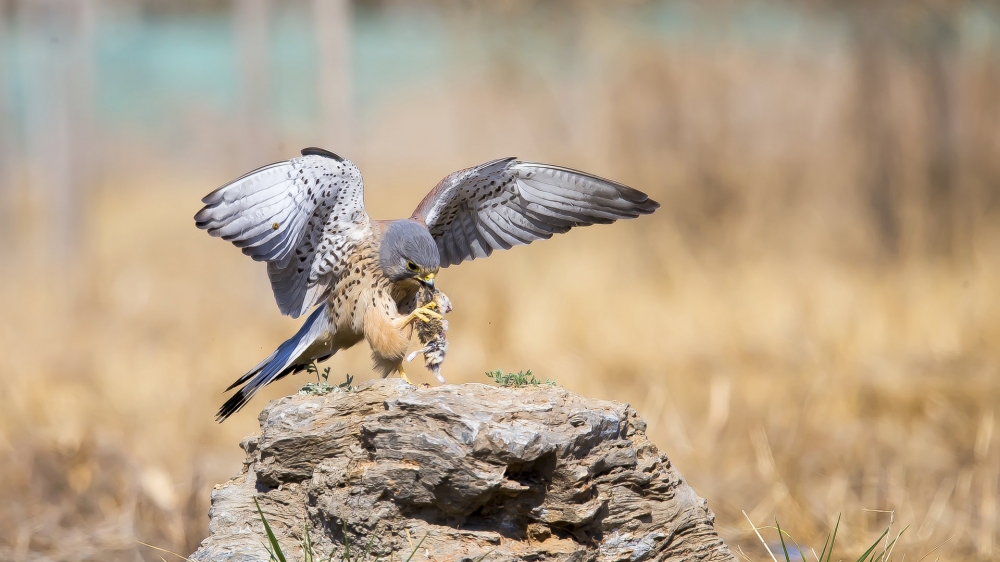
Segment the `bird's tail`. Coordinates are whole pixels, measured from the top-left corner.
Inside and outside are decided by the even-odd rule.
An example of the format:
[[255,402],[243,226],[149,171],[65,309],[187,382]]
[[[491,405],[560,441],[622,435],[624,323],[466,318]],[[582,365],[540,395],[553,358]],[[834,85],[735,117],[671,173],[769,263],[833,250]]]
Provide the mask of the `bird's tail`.
[[289,375],[306,369],[313,361],[326,359],[336,352],[332,344],[332,335],[334,330],[324,303],[314,311],[295,335],[283,343],[269,356],[227,388],[226,391],[244,385],[222,405],[217,414],[216,419],[220,423],[247,404],[254,395],[265,385]]

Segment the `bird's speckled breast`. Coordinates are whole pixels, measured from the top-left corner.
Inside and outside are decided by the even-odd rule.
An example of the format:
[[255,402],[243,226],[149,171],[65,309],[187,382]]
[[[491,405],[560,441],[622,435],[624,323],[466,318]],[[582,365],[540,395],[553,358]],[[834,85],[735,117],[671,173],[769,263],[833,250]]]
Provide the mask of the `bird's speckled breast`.
[[361,242],[351,253],[346,264],[345,272],[339,279],[329,297],[328,306],[335,327],[334,346],[341,348],[349,347],[364,338],[370,343],[377,370],[386,371],[396,366],[405,355],[409,341],[409,330],[402,331],[395,323],[400,317],[399,303],[412,299],[417,287],[416,283],[396,285],[384,273],[379,263],[379,251],[378,236],[373,239]]
[[378,257],[378,244],[372,241],[365,241],[356,246],[349,255],[343,272],[330,294],[328,307],[338,334],[346,336],[352,335],[360,339],[364,334],[364,317],[369,306],[377,305],[379,292],[384,293],[390,283],[379,266]]

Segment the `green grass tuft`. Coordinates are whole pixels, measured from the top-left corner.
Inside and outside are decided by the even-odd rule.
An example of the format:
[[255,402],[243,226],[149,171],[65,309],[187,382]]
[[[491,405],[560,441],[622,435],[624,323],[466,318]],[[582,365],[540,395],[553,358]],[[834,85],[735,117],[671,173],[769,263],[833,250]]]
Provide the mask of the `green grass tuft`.
[[317,383],[310,382],[301,387],[298,393],[308,395],[325,395],[331,393],[348,392],[352,392],[357,389],[353,385],[354,377],[348,373],[345,382],[338,385],[329,384],[330,367],[326,367],[322,372],[314,361],[306,369],[308,373],[315,374],[317,378]]
[[526,371],[520,371],[516,373],[504,373],[500,368],[486,373],[487,377],[500,386],[507,387],[541,386],[541,385],[556,386],[557,384],[555,380],[548,378],[543,381],[535,377],[530,369]]
[[[890,562],[893,551],[900,537],[909,527],[904,527],[890,541],[889,537],[892,527],[892,518],[886,528],[862,554],[856,558],[854,562]],[[780,562],[760,533],[760,529],[773,529],[777,531],[781,549],[785,562],[792,562],[791,557],[792,553],[785,540],[786,536],[795,546],[797,559],[803,562],[808,561],[801,548],[787,532],[783,531],[775,518],[775,527],[757,527],[744,512],[743,512],[773,562]],[[837,533],[839,529],[840,518],[839,515],[837,521],[831,533],[825,541],[821,552],[817,555],[813,549],[813,556],[816,562],[832,562],[833,551],[836,544]],[[749,562],[754,562],[738,547],[737,552]]]

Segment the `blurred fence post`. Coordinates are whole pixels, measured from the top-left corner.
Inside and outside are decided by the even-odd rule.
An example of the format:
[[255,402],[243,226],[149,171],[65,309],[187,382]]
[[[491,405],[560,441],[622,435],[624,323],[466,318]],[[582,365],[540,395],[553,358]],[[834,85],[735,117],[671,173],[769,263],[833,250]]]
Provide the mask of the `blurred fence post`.
[[[5,64],[8,51],[7,28],[7,0],[0,0],[0,225],[9,225],[11,221],[9,215],[12,195],[10,187],[13,181],[12,172],[13,163],[12,146],[13,123],[6,106],[7,84],[6,79]],[[7,234],[5,226],[0,226],[0,239]]]
[[318,95],[320,107],[320,129],[318,137],[321,145],[336,152],[344,151],[349,152],[352,140],[350,31],[351,11],[350,0],[313,0],[313,8],[317,41],[318,81]]
[[957,165],[956,142],[956,72],[955,55],[957,48],[956,10],[945,3],[935,9],[931,7],[929,15],[928,36],[924,38],[922,68],[926,81],[927,107],[929,128],[927,141],[928,211],[928,248],[932,254],[948,258],[956,257],[960,244],[957,229],[962,228],[961,221],[956,221],[956,215],[959,211],[959,200],[954,179]]
[[240,149],[241,167],[251,169],[266,164],[265,160],[271,157],[270,144],[268,138],[269,131],[270,75],[268,19],[270,4],[269,0],[238,0],[234,5],[241,66],[241,81],[242,111],[239,143]]
[[94,186],[97,172],[97,165],[102,156],[102,139],[99,128],[95,124],[95,76],[96,52],[95,41],[98,11],[100,0],[64,0],[71,11],[72,23],[72,40],[68,46],[67,61],[70,67],[68,100],[71,131],[70,141],[71,145],[70,156],[76,184],[80,193],[78,203],[86,202]]
[[[27,220],[33,223],[32,233],[45,247],[41,250],[55,266],[63,267],[76,256],[79,243],[82,191],[85,179],[80,176],[79,161],[74,153],[74,141],[90,143],[92,139],[82,139],[78,136],[79,120],[75,114],[87,111],[88,97],[78,81],[88,70],[72,68],[79,60],[70,54],[81,47],[76,44],[81,34],[80,17],[88,10],[77,2],[58,0],[20,0],[17,12],[21,65],[20,81],[24,89],[25,149],[29,183],[32,192],[31,215]],[[90,53],[81,53],[81,57],[89,57]]]
[[893,260],[899,255],[900,227],[898,213],[898,198],[895,192],[894,183],[897,179],[894,167],[895,145],[887,100],[889,83],[886,66],[885,23],[880,5],[870,5],[864,2],[855,2],[850,7],[851,20],[855,41],[857,115],[862,156],[861,181],[873,219],[881,258]]

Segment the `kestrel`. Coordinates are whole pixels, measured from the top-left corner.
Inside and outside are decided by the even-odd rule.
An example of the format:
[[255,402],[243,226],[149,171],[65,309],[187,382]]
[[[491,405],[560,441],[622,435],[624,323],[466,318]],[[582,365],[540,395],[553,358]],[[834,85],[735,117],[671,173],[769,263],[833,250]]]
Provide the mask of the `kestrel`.
[[503,158],[447,175],[420,203],[409,219],[371,220],[365,210],[361,172],[352,162],[324,149],[306,148],[300,157],[259,168],[217,189],[201,200],[206,205],[195,216],[196,226],[233,243],[254,260],[264,261],[279,310],[295,319],[319,304],[296,334],[227,389],[243,386],[217,411],[218,422],[242,408],[260,388],[367,339],[376,370],[384,376],[401,371],[414,319],[440,318],[432,303],[418,307],[414,299],[421,286],[432,288],[439,269],[565,232],[573,227],[633,218],[653,212],[660,205],[642,192],[613,181],[568,168]]

